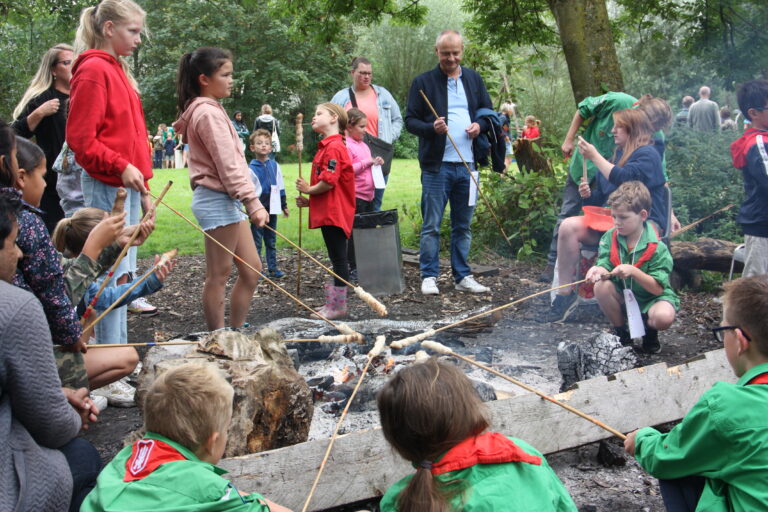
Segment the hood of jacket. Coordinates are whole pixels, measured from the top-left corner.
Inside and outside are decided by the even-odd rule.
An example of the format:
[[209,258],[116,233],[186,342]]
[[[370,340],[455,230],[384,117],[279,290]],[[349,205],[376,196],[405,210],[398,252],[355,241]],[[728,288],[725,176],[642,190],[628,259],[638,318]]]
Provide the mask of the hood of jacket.
[[91,49],[80,54],[75,61],[72,67],[72,74],[75,74],[80,67],[87,61],[93,59],[100,59],[113,66],[122,69],[121,63],[112,55],[102,50],[95,49]]
[[258,117],[258,120],[263,122],[267,122],[271,123],[271,122],[276,119],[270,114],[263,114]]
[[210,98],[199,96],[191,101],[179,118],[172,125],[173,129],[178,133],[180,133],[184,136],[184,140],[187,140],[187,134],[186,132],[194,112],[203,105],[209,105],[221,110],[226,118],[226,112],[219,102]]

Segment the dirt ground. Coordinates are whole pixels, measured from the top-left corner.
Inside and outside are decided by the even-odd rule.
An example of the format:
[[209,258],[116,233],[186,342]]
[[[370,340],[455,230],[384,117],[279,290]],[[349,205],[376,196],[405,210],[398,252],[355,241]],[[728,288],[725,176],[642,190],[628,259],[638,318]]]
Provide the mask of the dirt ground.
[[[421,296],[418,268],[405,264],[406,291],[399,296],[383,298],[392,320],[412,320],[437,319],[486,306],[497,306],[547,288],[546,284],[537,281],[543,265],[499,259],[481,262],[501,268],[499,275],[477,279],[492,288],[492,294],[480,296],[455,292],[449,270],[444,268],[438,281],[442,295],[429,297]],[[630,459],[624,467],[606,468],[595,460],[599,445],[593,444],[548,456],[549,461],[567,487],[580,509],[585,511],[648,510],[663,510],[656,481],[647,475]],[[205,271],[203,256],[182,256],[161,292],[150,297],[150,302],[159,308],[159,314],[152,317],[129,315],[129,342],[160,341],[206,330],[201,304],[201,292]],[[716,292],[681,292],[681,310],[672,328],[661,335],[662,351],[659,355],[638,357],[643,365],[664,361],[671,365],[681,363],[703,352],[719,348],[708,330],[720,320],[721,307],[716,301]],[[106,462],[121,448],[123,438],[143,424],[138,408],[121,409],[109,407],[85,435],[97,448]],[[247,321],[254,327],[279,318],[307,315],[305,310],[297,308],[291,300],[263,281],[258,287]],[[326,274],[305,258],[303,266],[301,296],[313,309],[323,304],[322,289]],[[578,308],[586,310],[576,314],[564,324],[552,326],[554,344],[569,337],[569,330],[577,323],[587,323],[606,328],[608,324],[594,308]],[[541,296],[504,311],[505,320],[519,320],[535,330],[534,320],[546,307],[546,298]],[[287,275],[279,283],[293,293],[296,287],[295,269],[289,252],[283,252],[280,258],[281,268]],[[350,299],[350,320],[370,319],[374,314],[358,300]],[[140,261],[140,267],[148,267],[150,260]],[[374,510],[375,503],[367,503],[368,510]],[[337,510],[361,510],[359,506]]]

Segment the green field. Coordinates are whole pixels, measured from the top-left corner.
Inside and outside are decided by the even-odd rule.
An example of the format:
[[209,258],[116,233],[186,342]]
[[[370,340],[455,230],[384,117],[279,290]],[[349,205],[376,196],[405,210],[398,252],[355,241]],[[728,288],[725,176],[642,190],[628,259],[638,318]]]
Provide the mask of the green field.
[[[414,224],[403,214],[405,209],[420,218],[418,207],[420,202],[420,173],[417,160],[395,160],[392,165],[392,174],[384,196],[383,209],[398,209],[400,214],[400,228],[402,240],[407,240],[412,236]],[[201,254],[203,250],[203,235],[194,229],[167,208],[161,206],[158,210],[156,228],[152,235],[139,250],[139,257],[143,258],[175,248],[179,249],[180,254]],[[165,201],[190,219],[195,220],[191,210],[192,191],[189,185],[187,169],[154,169],[155,176],[150,184],[154,193],[159,193],[169,180],[173,180],[173,185],[166,196]],[[290,213],[290,218],[279,217],[278,230],[294,242],[298,240],[298,210],[294,201],[297,193],[293,184],[298,176],[298,164],[287,164],[281,166],[285,181]],[[320,231],[307,229],[307,211],[303,213],[304,227],[302,238],[302,247],[312,250],[325,250]],[[302,164],[302,174],[307,178],[311,163]],[[278,237],[278,248],[283,248],[289,245]]]

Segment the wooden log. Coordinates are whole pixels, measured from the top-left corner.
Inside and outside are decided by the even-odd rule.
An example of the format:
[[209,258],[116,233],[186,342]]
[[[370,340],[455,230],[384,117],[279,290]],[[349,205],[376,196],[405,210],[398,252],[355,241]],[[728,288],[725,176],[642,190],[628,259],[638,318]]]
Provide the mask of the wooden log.
[[[684,271],[697,270],[707,270],[723,272],[729,272],[733,254],[738,244],[727,241],[708,238],[702,238],[693,242],[679,241],[672,241],[671,248],[675,269]],[[737,261],[734,272],[741,272],[743,264]]]
[[[612,425],[626,433],[644,426],[661,424],[682,418],[703,392],[719,380],[736,381],[722,350],[705,353],[700,359],[670,369],[663,363],[627,371],[608,377],[600,377],[579,383],[577,388],[555,397]],[[413,472],[411,465],[396,455],[384,439],[379,427],[338,437],[313,501],[314,510],[324,509],[378,496],[399,479]],[[246,491],[258,491],[272,500],[294,509],[300,508],[306,492],[310,489],[327,446],[328,440],[318,440],[270,451],[222,460],[219,465],[227,470],[237,488]],[[526,393],[508,399],[487,403],[492,415],[492,429],[525,440],[546,454],[563,450],[611,437],[607,432],[577,416],[530,393]]]

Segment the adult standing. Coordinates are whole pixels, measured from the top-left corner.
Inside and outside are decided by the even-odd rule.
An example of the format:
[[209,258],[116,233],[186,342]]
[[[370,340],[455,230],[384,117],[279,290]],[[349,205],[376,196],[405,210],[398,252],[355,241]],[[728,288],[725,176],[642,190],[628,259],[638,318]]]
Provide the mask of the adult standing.
[[239,111],[235,111],[232,119],[232,123],[238,136],[240,139],[242,147],[244,154],[246,149],[248,146],[248,140],[250,133],[244,121],[242,112],[238,110]]
[[60,204],[60,199],[56,189],[57,173],[52,171],[52,167],[65,141],[67,109],[70,92],[71,69],[73,58],[73,48],[66,44],[58,44],[47,50],[43,56],[38,69],[30,84],[13,112],[14,121],[12,126],[18,135],[27,138],[35,137],[36,143],[42,148],[46,158],[47,172],[45,178],[46,184],[41,201],[40,207],[43,212],[43,219],[49,232],[53,231],[57,222],[65,216]]
[[[477,283],[471,274],[468,258],[471,241],[471,222],[474,209],[470,191],[472,180],[462,158],[474,172],[474,142],[477,136],[489,128],[488,118],[477,118],[476,112],[482,108],[493,109],[492,104],[483,80],[477,72],[460,65],[463,54],[463,39],[457,31],[447,30],[440,33],[435,43],[435,52],[439,62],[435,68],[416,77],[411,85],[405,122],[407,130],[419,137],[418,157],[421,170],[422,193],[421,206],[423,221],[420,242],[420,268],[422,280],[422,293],[426,295],[440,294],[435,280],[439,274],[439,247],[440,227],[446,204],[450,201],[451,215],[451,267],[457,290],[478,293],[488,292],[489,288]],[[436,118],[419,92],[424,92],[438,113]],[[451,135],[456,147],[448,139],[447,134]]]
[[694,103],[694,98],[690,96],[684,96],[681,102],[683,108],[676,114],[675,119],[675,126],[688,126],[688,118],[691,105]]
[[692,104],[689,110],[688,121],[688,126],[697,131],[711,131],[716,132],[720,130],[721,121],[720,116],[719,107],[717,103],[709,99],[711,94],[710,88],[706,86],[702,86],[699,91],[699,100]]
[[[366,128],[366,141],[371,148],[373,157],[379,156],[383,158],[385,162],[382,168],[385,183],[388,182],[393,154],[392,144],[399,138],[403,125],[403,121],[399,106],[389,91],[383,87],[372,84],[372,64],[366,57],[356,57],[352,62],[350,73],[353,81],[352,87],[340,90],[332,98],[331,102],[339,105],[348,110],[352,108],[358,108],[366,114],[367,121]],[[385,189],[375,189],[373,204],[374,211],[380,211]],[[372,138],[380,139],[378,142]]]
[[281,132],[280,123],[273,115],[272,107],[268,104],[263,104],[261,108],[261,115],[255,120],[253,132],[262,129],[269,131],[272,139],[272,152],[269,157],[277,160],[276,155],[281,150],[279,138]]

